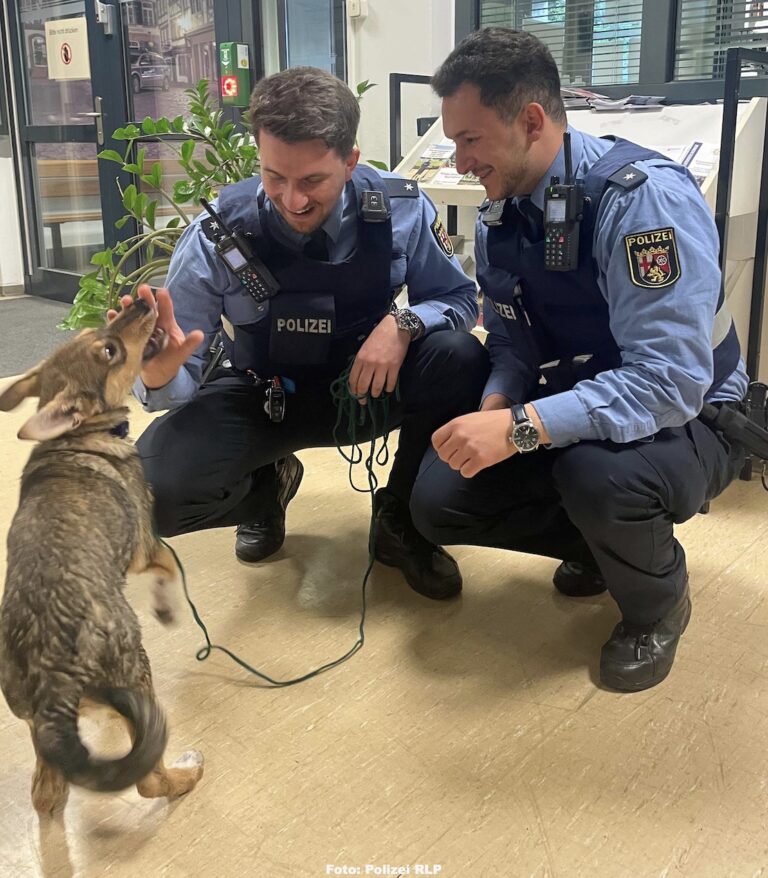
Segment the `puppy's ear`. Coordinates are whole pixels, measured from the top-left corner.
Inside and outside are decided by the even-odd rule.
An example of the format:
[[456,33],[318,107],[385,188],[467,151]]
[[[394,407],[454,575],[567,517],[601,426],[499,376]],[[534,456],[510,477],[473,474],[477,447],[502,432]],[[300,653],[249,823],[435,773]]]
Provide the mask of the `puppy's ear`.
[[9,411],[15,408],[27,397],[35,397],[39,396],[40,390],[40,382],[42,370],[45,361],[43,361],[29,371],[15,382],[5,389],[0,396],[0,411]]
[[62,391],[52,400],[44,406],[24,424],[17,434],[20,439],[27,439],[40,441],[55,438],[78,427],[87,415],[82,409],[81,402]]

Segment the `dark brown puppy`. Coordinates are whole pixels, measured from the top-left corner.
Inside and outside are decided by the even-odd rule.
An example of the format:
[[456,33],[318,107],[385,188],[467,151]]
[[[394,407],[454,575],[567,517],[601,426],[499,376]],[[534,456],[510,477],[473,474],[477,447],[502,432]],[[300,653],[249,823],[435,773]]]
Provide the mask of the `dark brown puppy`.
[[[116,791],[135,784],[143,797],[176,796],[191,790],[203,773],[202,754],[190,750],[169,770],[161,762],[167,739],[165,720],[154,696],[148,659],[142,646],[139,622],[123,594],[127,572],[151,571],[154,575],[153,609],[163,623],[171,620],[170,589],[178,574],[172,554],[153,534],[150,496],[136,450],[128,438],[125,399],[145,360],[162,348],[162,337],[155,332],[155,312],[140,299],[103,328],[84,331],[0,394],[0,411],[13,410],[25,397],[40,397],[38,410],[19,431],[20,438],[38,440],[22,475],[19,506],[9,532],[7,577],[0,612],[0,686],[12,712],[29,723],[37,760],[32,786],[33,805],[43,814],[65,805],[69,782],[95,791]],[[104,759],[93,756],[78,737],[79,710],[88,700],[109,705],[125,717],[134,745],[123,758]]]

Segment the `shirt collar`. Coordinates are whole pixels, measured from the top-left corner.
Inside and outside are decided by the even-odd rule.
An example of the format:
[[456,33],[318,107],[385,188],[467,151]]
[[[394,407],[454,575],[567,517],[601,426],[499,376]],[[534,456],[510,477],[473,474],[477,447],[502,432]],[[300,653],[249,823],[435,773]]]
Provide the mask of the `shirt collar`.
[[[559,177],[561,183],[565,183],[565,167],[564,148],[562,144],[555,158],[530,195],[530,199],[534,205],[543,211],[544,207],[545,191],[549,186],[552,175]],[[575,173],[581,162],[583,153],[583,137],[579,131],[568,126],[567,130],[571,137],[571,146],[572,166]]]
[[[272,230],[290,246],[300,251],[309,240],[310,236],[294,230],[276,209],[268,196],[264,192],[265,205]],[[345,187],[340,197],[321,227],[326,233],[333,244],[337,243],[341,230],[343,217],[349,204],[354,202],[354,188],[350,182]],[[262,185],[259,192],[263,191]]]

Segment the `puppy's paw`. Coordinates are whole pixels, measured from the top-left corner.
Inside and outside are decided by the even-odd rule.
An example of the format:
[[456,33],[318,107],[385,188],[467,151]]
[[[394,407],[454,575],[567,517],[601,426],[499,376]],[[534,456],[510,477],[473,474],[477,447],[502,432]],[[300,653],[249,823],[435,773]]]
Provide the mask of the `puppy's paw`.
[[191,768],[199,771],[202,776],[204,763],[204,756],[199,750],[191,749],[185,751],[173,762],[171,767],[176,768]]
[[192,790],[202,776],[204,769],[204,757],[200,751],[191,749],[183,752],[180,757],[175,760],[169,768],[168,773],[173,782],[173,787],[169,798],[176,798]]

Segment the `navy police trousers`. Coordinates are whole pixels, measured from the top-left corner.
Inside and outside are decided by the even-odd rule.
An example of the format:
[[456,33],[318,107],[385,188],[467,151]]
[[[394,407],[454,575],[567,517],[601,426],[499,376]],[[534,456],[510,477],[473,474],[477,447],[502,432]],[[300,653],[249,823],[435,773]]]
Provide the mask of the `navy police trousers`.
[[691,518],[706,502],[719,494],[739,472],[744,452],[697,419],[680,428],[664,428],[650,440],[618,445],[609,441],[583,442],[561,449],[540,449],[530,454],[519,454],[467,480],[438,459],[433,450],[427,454],[410,499],[414,523],[427,538],[440,545],[465,544],[503,548],[581,563],[600,570],[626,621],[649,625],[668,613],[682,594],[687,576],[684,550],[673,534],[673,526]]
[[[295,393],[287,395],[284,421],[273,424],[264,410],[265,388],[224,369],[188,403],[154,421],[136,443],[154,496],[156,523],[162,537],[210,528],[251,523],[277,511],[277,485],[275,461],[303,448],[335,446],[333,432],[337,414],[329,391],[330,381],[299,385]],[[388,486],[392,493],[406,503],[433,431],[450,419],[476,408],[489,371],[488,353],[478,339],[467,331],[437,331],[411,344],[399,376],[400,403],[391,397],[390,429],[401,428]],[[356,439],[361,442],[371,439],[369,429],[360,428]],[[347,468],[339,467],[342,479]]]

